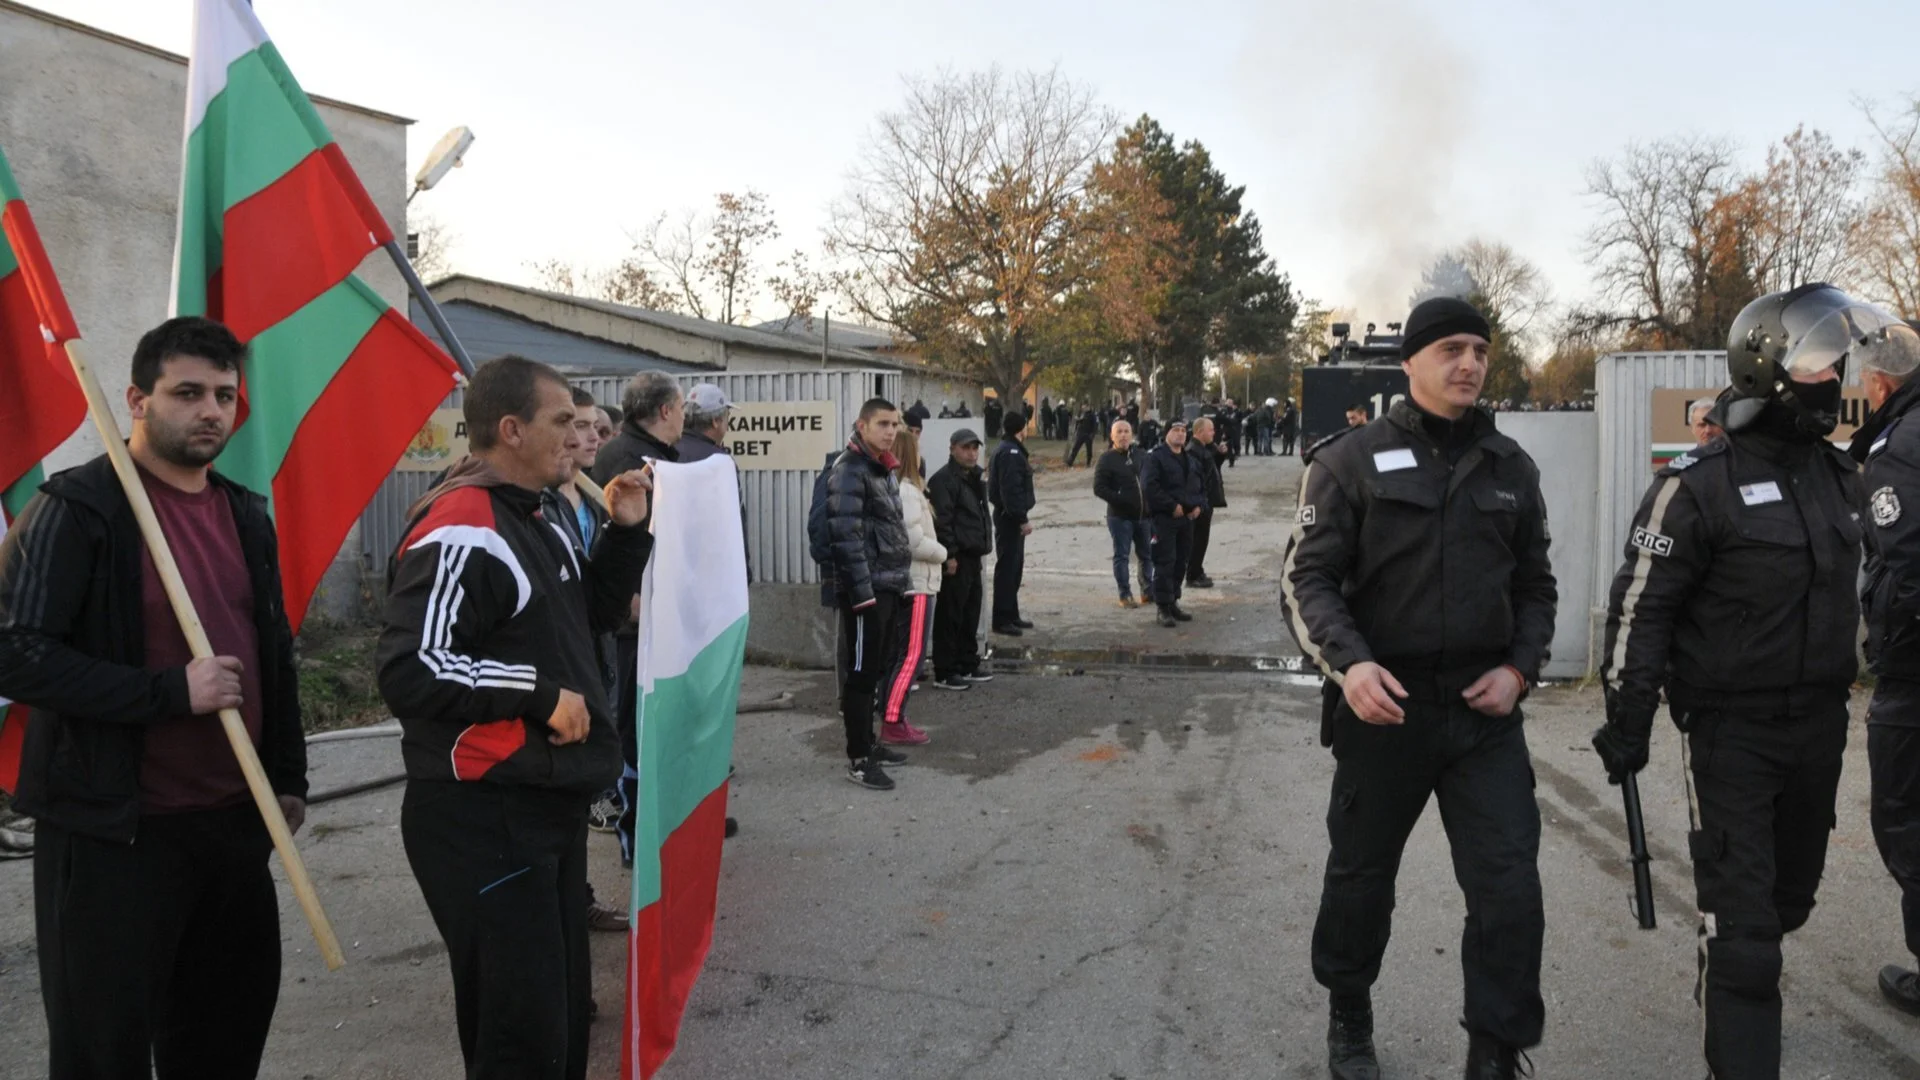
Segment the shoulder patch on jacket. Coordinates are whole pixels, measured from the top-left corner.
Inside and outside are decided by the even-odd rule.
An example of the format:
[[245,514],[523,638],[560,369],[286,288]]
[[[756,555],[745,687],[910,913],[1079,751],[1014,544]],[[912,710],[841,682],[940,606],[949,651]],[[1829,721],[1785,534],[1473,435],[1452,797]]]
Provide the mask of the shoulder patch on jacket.
[[1336,431],[1317,440],[1302,452],[1302,464],[1309,464],[1314,455],[1360,428],[1349,426]]
[[1726,442],[1721,439],[1715,439],[1702,446],[1698,446],[1673,458],[1658,470],[1658,475],[1675,475],[1691,468],[1707,458],[1724,453],[1726,449]]

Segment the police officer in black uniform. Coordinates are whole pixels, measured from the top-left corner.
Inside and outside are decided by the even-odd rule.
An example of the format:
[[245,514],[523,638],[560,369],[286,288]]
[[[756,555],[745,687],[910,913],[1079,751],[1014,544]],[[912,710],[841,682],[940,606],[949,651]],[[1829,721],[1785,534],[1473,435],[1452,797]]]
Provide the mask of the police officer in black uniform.
[[[1856,433],[1849,454],[1863,465],[1867,505],[1866,586],[1862,599],[1868,629],[1867,656],[1877,679],[1866,723],[1871,782],[1870,818],[1872,831],[1886,867],[1901,889],[1905,944],[1909,955],[1920,956],[1920,417],[1908,418],[1920,403],[1920,334],[1882,311],[1856,318],[1850,330],[1857,337],[1849,361],[1857,365],[1874,411]],[[1880,971],[1879,984],[1884,996],[1898,1009],[1920,1016],[1920,973],[1891,964]]]
[[1530,457],[1476,403],[1486,375],[1490,330],[1485,317],[1463,301],[1441,297],[1419,304],[1408,317],[1402,350],[1411,392],[1382,418],[1317,443],[1306,471],[1282,578],[1285,615],[1300,647],[1328,676],[1322,736],[1337,760],[1327,821],[1331,844],[1312,952],[1315,978],[1331,991],[1329,1062],[1334,1080],[1377,1080],[1370,996],[1388,940],[1397,869],[1405,843],[1430,796],[1437,795],[1469,911],[1461,943],[1470,1080],[1515,1077],[1522,1050],[1539,1042],[1545,1017],[1539,982],[1544,921],[1537,863],[1540,823],[1519,703],[1547,658],[1557,597],[1538,471]]
[[1812,909],[1832,827],[1856,661],[1862,489],[1855,462],[1826,440],[1837,424],[1849,338],[1830,321],[1860,307],[1837,288],[1816,284],[1755,300],[1735,319],[1727,358],[1732,383],[1709,417],[1726,432],[1659,470],[1636,515],[1611,592],[1603,658],[1607,721],[1593,741],[1613,782],[1646,766],[1653,717],[1663,689],[1683,739],[1692,827],[1689,842],[1700,910],[1706,1062],[1716,1080],[1775,1080],[1780,1074],[1782,936],[1805,924]]

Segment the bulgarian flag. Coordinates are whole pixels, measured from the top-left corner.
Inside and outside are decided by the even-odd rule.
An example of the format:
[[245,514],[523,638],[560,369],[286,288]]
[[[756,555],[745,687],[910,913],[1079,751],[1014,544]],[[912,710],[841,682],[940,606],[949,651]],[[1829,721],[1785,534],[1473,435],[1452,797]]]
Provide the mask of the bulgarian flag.
[[638,670],[638,778],[624,1077],[652,1077],[674,1049],[685,1004],[704,963],[712,937],[735,720],[748,622],[747,580],[736,467],[724,454],[689,465],[655,462],[652,523],[655,543],[642,585]]
[[[56,342],[79,336],[4,155],[0,152],[0,228],[6,240],[0,244],[0,537],[37,491],[44,477],[41,461],[70,436],[87,415],[85,401],[70,366]],[[13,791],[17,782],[28,709],[0,698],[0,790]]]
[[244,419],[216,465],[227,476],[270,497],[274,510],[287,612],[296,631],[319,582],[360,513],[433,411],[455,385],[456,364],[351,271],[394,235],[245,0],[196,0],[173,302],[175,315],[202,315],[222,321],[251,349],[243,375]]

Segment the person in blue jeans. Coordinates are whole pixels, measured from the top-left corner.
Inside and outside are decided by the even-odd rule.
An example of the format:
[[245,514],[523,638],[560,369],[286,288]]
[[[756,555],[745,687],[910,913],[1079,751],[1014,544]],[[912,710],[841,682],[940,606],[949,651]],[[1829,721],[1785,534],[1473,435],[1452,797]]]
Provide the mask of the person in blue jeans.
[[[1147,452],[1134,443],[1134,433],[1130,423],[1123,419],[1114,422],[1110,429],[1110,449],[1102,455],[1097,464],[1094,480],[1094,494],[1108,504],[1107,524],[1113,544],[1113,567],[1121,607],[1139,607],[1151,593],[1152,572],[1151,529],[1141,477]],[[1140,599],[1135,599],[1129,576],[1129,561],[1138,559]]]

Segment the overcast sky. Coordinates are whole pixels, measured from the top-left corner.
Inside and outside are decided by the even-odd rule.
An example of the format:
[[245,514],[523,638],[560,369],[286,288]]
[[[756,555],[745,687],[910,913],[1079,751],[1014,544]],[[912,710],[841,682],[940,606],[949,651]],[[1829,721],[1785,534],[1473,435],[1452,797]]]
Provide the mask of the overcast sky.
[[[877,113],[899,101],[901,76],[948,69],[1060,67],[1127,120],[1149,112],[1179,139],[1201,140],[1262,221],[1268,250],[1303,293],[1382,322],[1398,318],[1425,256],[1471,236],[1505,241],[1542,266],[1563,298],[1591,288],[1581,243],[1594,211],[1582,194],[1584,167],[1633,140],[1692,133],[1730,136],[1751,162],[1798,123],[1827,130],[1844,145],[1871,146],[1856,98],[1890,103],[1920,94],[1920,4],[1909,0],[1742,0],[1533,0],[1329,0],[1325,2],[969,0],[684,1],[582,0],[255,0],[256,11],[308,91],[416,118],[409,149],[415,166],[446,128],[465,123],[479,136],[465,167],[415,203],[453,228],[461,270],[528,282],[531,262],[552,257],[600,267],[625,254],[626,236],[661,211],[708,204],[714,191],[756,188],[768,193],[785,235],[776,247],[817,250],[819,228]],[[62,15],[175,51],[187,51],[192,0],[27,0]]]

